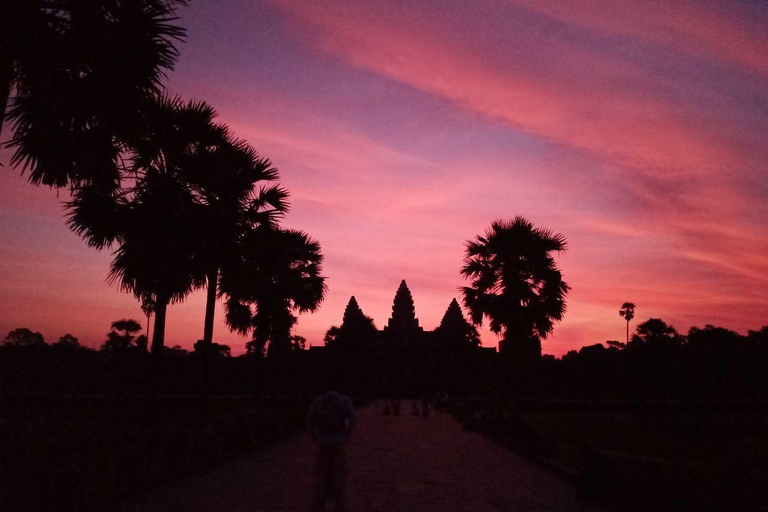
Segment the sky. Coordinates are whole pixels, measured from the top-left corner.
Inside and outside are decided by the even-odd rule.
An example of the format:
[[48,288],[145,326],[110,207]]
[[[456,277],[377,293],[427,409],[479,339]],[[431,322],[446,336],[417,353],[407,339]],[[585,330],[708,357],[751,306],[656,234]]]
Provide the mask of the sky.
[[[464,282],[460,274],[466,241],[484,232],[494,220],[523,216],[538,226],[565,235],[569,249],[555,258],[571,288],[565,318],[542,344],[544,352],[558,356],[585,345],[624,338],[626,325],[617,313],[623,301],[637,304],[635,323],[658,316],[682,331],[709,323],[745,333],[768,323],[768,3],[756,1],[549,0],[397,1],[228,0],[213,2],[198,1],[178,11],[189,38],[180,46],[181,60],[166,82],[169,92],[209,102],[238,136],[249,141],[280,170],[280,183],[291,191],[291,209],[283,224],[307,232],[321,243],[329,294],[317,313],[301,316],[295,332],[318,346],[329,326],[338,325],[351,295],[380,328],[387,322],[399,280],[407,280],[422,327],[433,330]],[[113,319],[143,317],[136,300],[106,282],[111,252],[91,250],[66,227],[61,192],[33,185],[7,164],[11,152],[0,150],[0,204],[0,336],[19,326],[42,332],[50,343],[69,332],[91,347],[102,345]],[[168,311],[166,344],[190,348],[203,332],[204,296],[200,291]],[[214,339],[241,354],[247,339],[226,330],[219,303]],[[481,334],[485,347],[498,345],[486,324]]]

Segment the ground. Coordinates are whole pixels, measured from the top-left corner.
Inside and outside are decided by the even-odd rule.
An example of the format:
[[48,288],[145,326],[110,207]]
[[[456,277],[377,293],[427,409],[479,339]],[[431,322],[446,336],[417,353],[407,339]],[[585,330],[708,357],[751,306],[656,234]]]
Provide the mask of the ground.
[[[478,434],[464,431],[461,425],[448,415],[433,411],[428,417],[409,415],[410,407],[404,402],[403,416],[383,416],[379,408],[371,405],[359,413],[358,428],[348,446],[349,476],[347,491],[349,511],[425,512],[548,511],[586,511],[595,509],[576,500],[572,486]],[[307,434],[281,441],[247,454],[210,472],[131,499],[119,511],[124,512],[212,512],[216,511],[241,512],[305,511],[309,509],[309,495],[314,449]]]

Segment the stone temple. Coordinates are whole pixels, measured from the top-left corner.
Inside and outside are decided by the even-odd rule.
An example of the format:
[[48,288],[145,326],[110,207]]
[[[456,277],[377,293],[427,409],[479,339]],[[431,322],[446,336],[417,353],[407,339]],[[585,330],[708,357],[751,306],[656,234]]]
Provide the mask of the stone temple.
[[391,316],[381,330],[377,329],[372,319],[364,314],[355,297],[351,297],[345,311],[342,324],[338,327],[331,327],[326,336],[326,347],[311,346],[311,350],[336,349],[344,351],[386,353],[411,353],[415,350],[431,352],[442,349],[471,349],[495,352],[495,348],[483,349],[479,344],[479,337],[475,328],[466,320],[456,299],[452,300],[439,326],[431,331],[423,329],[417,317],[414,300],[405,280],[402,280],[394,296]]
[[[336,387],[362,390],[363,394],[386,396],[414,397],[436,392],[461,393],[478,390],[476,383],[488,381],[480,377],[495,372],[498,355],[495,348],[480,347],[478,331],[466,319],[457,300],[451,301],[439,325],[433,330],[425,330],[417,316],[413,297],[404,279],[395,293],[390,317],[380,330],[376,327],[372,318],[365,315],[355,297],[351,297],[344,313],[341,325],[331,327],[326,333],[324,346],[311,346],[307,356],[312,363],[309,368],[316,372],[321,368],[327,373],[325,386],[330,389]],[[494,382],[488,383],[489,393],[499,384]],[[310,379],[316,374],[308,373]]]

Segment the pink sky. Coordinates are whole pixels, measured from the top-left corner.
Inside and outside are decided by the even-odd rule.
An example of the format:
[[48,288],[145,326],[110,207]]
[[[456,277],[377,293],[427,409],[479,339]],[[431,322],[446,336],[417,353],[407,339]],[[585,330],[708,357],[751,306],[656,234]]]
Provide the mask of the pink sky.
[[[573,1],[389,2],[274,0],[195,3],[179,12],[189,32],[177,70],[169,76],[168,89],[185,97],[206,100],[216,107],[222,120],[274,161],[292,195],[292,209],[284,224],[307,231],[322,243],[329,295],[317,314],[302,316],[296,332],[319,345],[328,326],[338,324],[351,294],[380,327],[386,323],[399,280],[407,279],[423,327],[433,329],[463,282],[459,274],[465,241],[484,231],[494,219],[523,215],[537,225],[566,235],[570,249],[558,259],[571,290],[566,318],[543,344],[544,352],[559,355],[581,346],[624,337],[625,324],[616,312],[624,301],[637,303],[637,321],[660,316],[682,331],[709,323],[743,332],[768,324],[768,168],[768,7],[762,2],[669,1]],[[40,331],[52,342],[68,331],[93,347],[102,343],[113,319],[142,316],[135,300],[105,282],[111,254],[90,249],[66,228],[57,192],[33,186],[6,165],[0,175],[0,335],[21,326]],[[204,296],[200,292],[168,310],[167,344],[189,347],[203,335]],[[214,338],[240,354],[246,341],[218,322]],[[495,347],[496,336],[484,331],[483,344]],[[7,163],[11,154],[0,151],[0,162]]]

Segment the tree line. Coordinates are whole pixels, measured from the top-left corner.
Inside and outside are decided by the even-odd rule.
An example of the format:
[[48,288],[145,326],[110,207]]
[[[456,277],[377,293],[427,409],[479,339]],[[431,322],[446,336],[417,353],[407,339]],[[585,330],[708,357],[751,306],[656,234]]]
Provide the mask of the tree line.
[[215,301],[223,297],[227,326],[241,334],[251,334],[258,350],[289,351],[296,312],[314,311],[324,299],[326,288],[321,266],[323,258],[318,242],[302,231],[284,229],[278,224],[288,210],[288,191],[276,183],[280,175],[271,162],[217,119],[215,108],[202,101],[184,100],[167,92],[162,80],[173,69],[179,57],[177,46],[187,36],[176,18],[176,9],[187,2],[179,0],[120,0],[36,2],[11,0],[0,7],[0,130],[9,123],[14,131],[8,145],[13,151],[10,164],[25,173],[31,183],[68,191],[67,225],[93,249],[114,251],[108,281],[141,301],[144,312],[155,317],[150,352],[158,357],[164,352],[167,306],[183,301],[194,290],[205,289],[207,294],[202,347],[212,347]]

